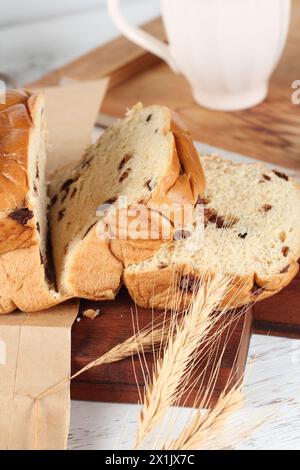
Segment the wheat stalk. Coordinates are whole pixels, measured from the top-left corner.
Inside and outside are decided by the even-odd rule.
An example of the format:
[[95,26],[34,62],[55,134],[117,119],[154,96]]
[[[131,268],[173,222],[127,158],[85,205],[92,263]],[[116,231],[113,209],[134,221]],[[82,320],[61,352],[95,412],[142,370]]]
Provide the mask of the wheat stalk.
[[174,402],[178,395],[178,388],[183,380],[186,369],[196,351],[212,327],[219,319],[223,312],[215,313],[215,309],[217,308],[225,294],[230,280],[218,274],[215,278],[201,281],[191,302],[187,310],[176,327],[176,334],[170,336],[169,340],[165,349],[163,358],[158,358],[152,377],[152,382],[146,385],[144,396],[144,405],[139,417],[139,423],[135,447],[139,448],[146,437],[163,419],[167,410]]
[[120,361],[131,356],[133,356],[141,352],[152,351],[154,346],[155,345],[165,341],[169,337],[169,332],[168,328],[157,327],[156,329],[148,328],[132,336],[123,342],[117,345],[100,357],[89,363],[84,367],[70,377],[43,392],[34,399],[40,400],[49,395],[55,393],[62,388],[65,384],[79,376],[85,372],[95,367]]
[[222,392],[219,398],[214,406],[204,414],[200,409],[198,409],[191,423],[187,425],[180,435],[172,442],[163,446],[163,450],[198,450],[207,440],[209,436],[210,441],[214,436],[218,436],[227,418],[243,404],[243,398],[240,384],[232,387],[229,391]]

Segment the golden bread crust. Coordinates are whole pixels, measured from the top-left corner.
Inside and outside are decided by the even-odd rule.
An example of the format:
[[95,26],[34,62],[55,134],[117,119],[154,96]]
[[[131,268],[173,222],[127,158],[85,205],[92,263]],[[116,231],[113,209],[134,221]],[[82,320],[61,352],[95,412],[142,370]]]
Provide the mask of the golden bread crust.
[[0,255],[12,250],[29,247],[37,242],[35,234],[36,227],[32,220],[33,216],[28,198],[29,188],[28,168],[29,164],[28,157],[30,133],[33,125],[33,121],[32,117],[37,97],[29,92],[25,91],[8,90],[6,94],[6,103],[0,105]]
[[94,300],[109,300],[114,299],[119,289],[123,271],[123,266],[121,262],[114,257],[110,250],[108,241],[99,239],[95,231],[92,229],[82,242],[82,246],[76,247],[74,255],[70,257],[70,264],[68,267],[68,277],[67,284],[69,287],[69,291],[74,293],[73,295]]
[[42,264],[37,246],[33,246],[29,248],[11,251],[0,256],[0,314],[13,312],[17,308],[26,312],[33,312],[43,310],[51,307],[67,299],[51,292],[47,287],[45,281],[44,267]]
[[[185,309],[193,297],[193,287],[196,288],[198,279],[202,282],[209,277],[214,277],[216,273],[205,271],[193,270],[190,266],[181,264],[175,267],[171,265],[158,269],[140,272],[137,272],[125,269],[123,276],[124,283],[128,290],[130,295],[137,305],[144,308],[173,309]],[[278,274],[271,279],[264,279],[260,278],[254,273],[248,276],[236,276],[231,280],[227,295],[222,302],[221,307],[232,308],[230,309],[241,307],[267,298],[279,292],[291,282],[298,272],[300,266],[296,261],[291,263],[286,272]]]
[[6,103],[0,106],[0,314],[13,312],[16,308],[28,312],[39,311],[55,305],[64,300],[63,298],[49,288],[45,279],[45,264],[47,260],[40,254],[38,227],[30,200],[30,149],[32,134],[35,128],[36,120],[40,118],[43,107],[43,94],[36,95],[26,91],[8,90],[6,94]]

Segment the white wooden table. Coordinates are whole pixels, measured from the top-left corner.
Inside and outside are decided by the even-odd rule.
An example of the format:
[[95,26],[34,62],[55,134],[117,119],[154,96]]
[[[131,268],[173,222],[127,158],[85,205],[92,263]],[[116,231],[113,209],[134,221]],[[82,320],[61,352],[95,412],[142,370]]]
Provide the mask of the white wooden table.
[[[12,7],[17,3],[24,8],[25,2],[18,0],[2,0],[0,24],[0,71],[12,74],[20,84],[33,80],[96,46],[110,39],[117,34],[106,13],[103,0],[75,0],[70,13],[70,1],[64,0],[52,2],[59,5],[58,11],[40,8],[19,10],[16,16]],[[300,449],[300,341],[254,335],[251,342],[244,389],[246,402],[242,409],[233,416],[230,424],[237,427],[246,422],[257,422],[267,417],[266,423],[255,432],[233,447],[244,449]],[[72,405],[69,449],[128,449],[132,448],[136,427],[138,407],[134,405],[126,405],[82,402],[74,401]],[[132,21],[142,22],[157,14],[159,10],[159,0],[124,0],[124,11]],[[188,410],[180,410],[182,420]],[[34,4],[37,0],[29,0],[26,4]]]

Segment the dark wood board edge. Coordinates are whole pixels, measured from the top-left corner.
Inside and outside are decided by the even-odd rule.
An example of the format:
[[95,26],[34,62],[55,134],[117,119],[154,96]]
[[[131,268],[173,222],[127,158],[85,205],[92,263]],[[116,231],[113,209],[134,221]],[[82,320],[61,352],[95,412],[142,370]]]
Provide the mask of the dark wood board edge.
[[[138,403],[140,395],[134,378],[132,358],[95,369],[89,373],[83,374],[71,383],[71,399],[107,402],[128,403]],[[222,366],[212,395],[211,404],[215,403],[230,378],[232,384],[243,379],[251,336],[253,319],[252,310],[250,309],[242,316],[237,318],[229,328],[228,344],[226,348],[226,352],[222,360]],[[107,339],[104,325],[109,323],[109,314],[119,316],[113,302],[105,307],[107,316],[104,324],[100,318],[98,324],[88,319],[82,319],[72,332],[74,343],[72,347],[72,369],[73,373],[91,361],[97,358],[97,339],[103,337],[101,353],[105,342],[105,351],[109,350],[119,333],[119,326],[116,327],[116,318],[114,318],[109,337]],[[180,404],[187,406],[193,406],[197,393],[197,387],[188,395],[184,395]],[[140,391],[143,391],[143,381],[139,369],[139,360],[135,356],[134,361]],[[130,336],[131,324],[132,320],[129,315],[128,321],[120,327],[128,332],[126,337]],[[124,307],[124,301],[122,299],[118,307],[122,317],[129,307]],[[224,346],[224,338],[218,345],[214,345],[215,350],[219,348],[217,356]],[[148,366],[152,368],[153,362],[151,352],[147,357]],[[146,322],[143,311],[143,322]],[[199,369],[195,367],[195,374]]]
[[293,281],[279,293],[258,303],[253,306],[254,318],[254,333],[266,335],[286,337],[300,339],[300,271]]
[[243,330],[241,337],[244,338],[244,341],[241,341],[241,345],[238,358],[236,362],[237,380],[243,380],[243,378],[247,361],[250,345],[251,339],[253,332],[253,320],[254,322],[253,313],[253,308],[250,308],[245,314],[245,319],[244,323]]
[[253,333],[259,335],[272,336],[281,337],[295,339],[300,339],[300,325],[291,325],[283,323],[277,322],[273,322],[258,320],[254,320],[254,326]]

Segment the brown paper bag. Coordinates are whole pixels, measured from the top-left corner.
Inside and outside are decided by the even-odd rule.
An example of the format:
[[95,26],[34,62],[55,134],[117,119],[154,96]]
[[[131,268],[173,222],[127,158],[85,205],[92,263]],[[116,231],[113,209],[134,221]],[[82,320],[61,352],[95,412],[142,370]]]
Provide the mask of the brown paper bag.
[[[70,377],[71,349],[71,327],[76,317],[78,309],[78,301],[71,301],[43,312],[30,314],[18,313],[0,317],[0,449],[66,449],[70,416],[70,386],[69,381],[56,391],[37,401],[36,397]],[[108,79],[97,81],[74,84],[62,87],[46,88],[46,116],[48,121],[49,143],[48,172],[52,171],[79,158],[91,141],[93,126],[107,87]]]
[[37,410],[34,398],[70,376],[71,338],[71,327],[77,315],[78,309],[78,302],[71,301],[43,312],[30,314],[19,313],[1,317],[0,324],[0,449],[66,449],[70,415],[70,387],[69,382],[54,393],[42,399]]

